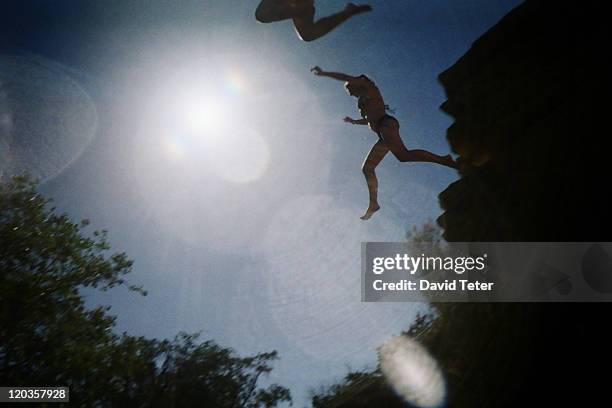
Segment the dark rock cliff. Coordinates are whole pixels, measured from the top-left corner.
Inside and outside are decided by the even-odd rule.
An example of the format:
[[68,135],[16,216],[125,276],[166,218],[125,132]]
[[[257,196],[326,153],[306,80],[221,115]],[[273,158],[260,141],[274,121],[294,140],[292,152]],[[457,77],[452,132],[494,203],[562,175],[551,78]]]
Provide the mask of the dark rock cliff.
[[438,221],[445,231],[445,239],[452,241],[571,241],[604,239],[607,232],[602,223],[610,223],[605,195],[609,188],[608,152],[603,141],[609,136],[602,125],[607,118],[604,84],[610,74],[605,67],[609,56],[608,29],[602,2],[530,1],[517,7],[477,40],[464,56],[438,77],[449,98],[440,108],[456,120],[446,134],[452,150],[459,155],[461,178],[440,194],[441,206],[445,211]]
[[[516,8],[477,40],[457,62],[438,77],[449,98],[440,108],[456,120],[446,134],[452,149],[459,157],[460,178],[439,195],[444,213],[437,219],[448,241],[610,241],[610,155],[607,126],[609,118],[607,95],[610,71],[609,18],[602,2],[529,0]],[[608,304],[499,304],[486,324],[496,333],[487,340],[482,333],[472,333],[465,341],[493,345],[502,338],[513,338],[513,352],[506,347],[489,347],[483,360],[477,360],[465,370],[475,374],[461,385],[451,382],[449,407],[462,400],[457,406],[599,406],[611,404],[605,380],[612,359],[608,350],[612,340],[608,326],[612,318],[612,307]],[[479,398],[479,384],[488,389],[497,389],[497,397],[488,401]],[[491,366],[508,372],[503,381],[491,373]]]

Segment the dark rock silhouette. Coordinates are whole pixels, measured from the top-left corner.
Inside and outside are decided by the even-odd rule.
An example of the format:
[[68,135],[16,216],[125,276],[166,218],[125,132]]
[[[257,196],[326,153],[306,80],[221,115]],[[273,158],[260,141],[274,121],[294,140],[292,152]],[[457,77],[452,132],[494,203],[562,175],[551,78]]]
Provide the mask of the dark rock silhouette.
[[[459,155],[459,179],[438,196],[444,212],[438,220],[448,241],[609,241],[611,224],[608,200],[610,151],[603,139],[609,135],[604,129],[609,117],[606,91],[609,73],[609,24],[601,2],[589,1],[577,2],[528,0],[513,10],[475,42],[457,62],[438,77],[449,98],[440,108],[456,120],[448,130],[447,138],[454,152]],[[496,327],[495,335],[488,339],[476,331],[464,341],[487,344],[487,359],[476,359],[462,369],[462,381],[450,382],[450,406],[571,406],[596,406],[610,400],[604,378],[596,375],[601,367],[609,367],[612,359],[608,351],[612,338],[607,327],[612,311],[609,304],[563,304],[498,304],[498,312],[492,313],[486,324]],[[502,338],[513,338],[512,350],[494,346]],[[479,389],[497,390],[495,400],[484,400]],[[598,272],[591,268],[589,272],[598,284],[602,283]],[[501,370],[508,372],[503,382],[498,375]]]
[[[592,235],[594,224],[609,218],[606,200],[601,196],[610,187],[605,177],[610,154],[600,141],[602,134],[598,128],[606,118],[603,85],[608,76],[605,57],[607,53],[605,14],[600,3],[591,1],[577,3],[566,1],[552,2],[535,0],[523,3],[477,40],[465,55],[439,76],[448,98],[440,108],[456,120],[448,130],[447,138],[454,152],[458,154],[461,179],[447,188],[439,197],[445,213],[437,220],[445,230],[445,238],[451,241],[557,241],[596,240]],[[605,229],[600,229],[596,236],[605,236]]]

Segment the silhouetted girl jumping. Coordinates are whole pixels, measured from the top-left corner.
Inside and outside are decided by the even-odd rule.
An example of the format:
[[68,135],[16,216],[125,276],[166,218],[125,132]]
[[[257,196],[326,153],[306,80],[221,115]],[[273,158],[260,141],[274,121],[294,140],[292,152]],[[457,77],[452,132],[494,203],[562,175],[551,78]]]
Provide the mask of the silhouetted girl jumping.
[[256,10],[255,15],[256,19],[263,23],[269,23],[283,20],[292,19],[297,33],[302,40],[307,41],[312,41],[317,39],[326,34],[351,17],[360,13],[371,11],[373,9],[368,5],[356,5],[352,3],[348,3],[343,11],[321,19],[315,22],[314,17],[315,13],[314,0],[262,0]]
[[318,67],[314,67],[311,71],[316,75],[328,77],[345,82],[345,87],[350,95],[358,98],[358,106],[362,119],[343,118],[345,122],[357,125],[368,125],[378,136],[378,141],[373,145],[362,166],[369,192],[369,206],[360,219],[367,220],[380,208],[377,200],[378,184],[375,169],[389,151],[401,162],[429,162],[436,163],[456,169],[456,164],[451,155],[440,156],[425,150],[408,150],[405,146],[399,133],[399,121],[386,113],[387,108],[380,92],[374,82],[364,75],[355,76],[334,72],[327,72]]

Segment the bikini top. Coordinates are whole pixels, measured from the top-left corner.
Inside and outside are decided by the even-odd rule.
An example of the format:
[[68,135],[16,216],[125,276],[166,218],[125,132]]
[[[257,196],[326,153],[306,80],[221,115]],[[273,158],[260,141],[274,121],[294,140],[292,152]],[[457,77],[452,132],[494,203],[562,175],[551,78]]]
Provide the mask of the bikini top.
[[387,105],[384,105],[384,102],[382,97],[381,97],[380,97],[361,96],[358,100],[358,107],[360,110],[365,109],[367,103],[371,101],[377,100],[381,100],[386,109]]
[[385,114],[381,117],[388,116],[386,112],[395,113],[395,110],[390,108],[389,105],[385,104],[383,98],[381,97],[361,96],[363,97],[359,97],[358,102],[358,107],[363,117],[364,115],[364,111],[368,102],[379,100],[383,106]]

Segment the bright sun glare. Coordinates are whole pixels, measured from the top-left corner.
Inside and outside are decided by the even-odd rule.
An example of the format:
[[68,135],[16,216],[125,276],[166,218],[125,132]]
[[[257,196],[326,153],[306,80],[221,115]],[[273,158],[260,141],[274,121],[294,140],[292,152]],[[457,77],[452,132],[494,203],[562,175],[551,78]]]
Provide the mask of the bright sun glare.
[[[297,195],[312,191],[326,185],[330,170],[331,141],[326,131],[321,131],[321,124],[327,121],[318,97],[294,70],[264,58],[253,58],[248,50],[237,54],[214,53],[209,49],[194,48],[193,53],[180,50],[166,58],[159,58],[159,52],[134,73],[149,72],[142,84],[134,77],[137,94],[149,94],[138,120],[137,136],[133,137],[136,153],[133,159],[134,174],[138,175],[138,185],[141,204],[151,219],[163,225],[168,233],[188,241],[231,250],[250,247],[267,225],[271,208]],[[317,168],[317,177],[312,177],[312,168]]]
[[183,127],[185,131],[191,134],[212,137],[220,136],[228,118],[223,105],[226,101],[221,100],[216,103],[196,96],[192,96],[178,101],[176,107],[179,124]]
[[158,161],[170,160],[206,164],[223,179],[232,183],[248,183],[259,179],[266,171],[270,156],[268,144],[256,129],[249,126],[249,113],[246,107],[251,97],[246,79],[237,69],[229,68],[222,71],[216,71],[184,70],[175,75],[162,86],[148,118],[152,122],[151,130],[159,144]]

